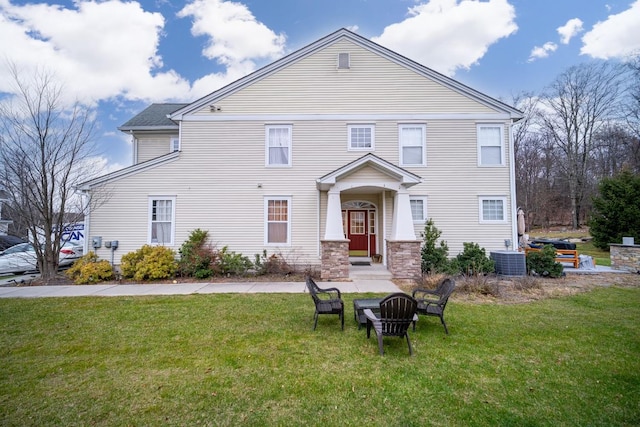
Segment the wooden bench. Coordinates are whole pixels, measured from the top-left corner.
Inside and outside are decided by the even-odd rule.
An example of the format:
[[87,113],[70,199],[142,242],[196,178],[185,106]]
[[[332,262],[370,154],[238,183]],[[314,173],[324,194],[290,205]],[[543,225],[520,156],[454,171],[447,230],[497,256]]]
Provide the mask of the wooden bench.
[[[577,250],[560,249],[556,249],[556,256],[555,261],[562,263],[573,263],[574,268],[578,269],[580,261]],[[525,255],[527,255],[531,252],[536,252],[542,250],[539,248],[533,248],[527,247],[529,248],[525,248]]]

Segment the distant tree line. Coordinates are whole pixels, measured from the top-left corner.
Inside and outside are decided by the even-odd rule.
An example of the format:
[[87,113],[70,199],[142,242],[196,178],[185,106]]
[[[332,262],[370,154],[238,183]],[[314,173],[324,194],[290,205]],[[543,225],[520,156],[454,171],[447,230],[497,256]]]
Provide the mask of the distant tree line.
[[625,171],[636,176],[640,175],[640,55],[621,64],[606,61],[586,63],[570,67],[562,73],[540,94],[522,93],[513,97],[511,103],[525,113],[525,117],[513,127],[517,202],[526,212],[527,229],[538,227],[564,226],[576,229],[588,224],[593,211],[593,198],[598,196],[598,186],[603,179],[614,177]]

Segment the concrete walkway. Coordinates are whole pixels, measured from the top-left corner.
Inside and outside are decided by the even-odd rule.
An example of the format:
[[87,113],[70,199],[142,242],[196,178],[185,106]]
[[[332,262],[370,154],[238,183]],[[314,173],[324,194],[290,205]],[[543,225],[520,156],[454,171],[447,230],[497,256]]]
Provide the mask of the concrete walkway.
[[[306,292],[305,282],[230,282],[228,283],[190,283],[168,284],[108,284],[86,285],[46,286],[0,286],[0,298],[70,297],[81,296],[130,296],[207,294],[218,293],[302,293]],[[385,293],[400,292],[399,288],[389,280],[355,280],[350,282],[318,282],[319,287],[336,287],[343,293]]]

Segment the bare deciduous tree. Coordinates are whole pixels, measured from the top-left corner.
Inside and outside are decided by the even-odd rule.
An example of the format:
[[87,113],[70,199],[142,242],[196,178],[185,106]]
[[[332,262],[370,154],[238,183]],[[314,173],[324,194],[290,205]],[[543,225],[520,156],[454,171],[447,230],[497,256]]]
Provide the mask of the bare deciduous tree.
[[8,64],[15,90],[0,103],[0,175],[7,194],[14,221],[18,221],[28,231],[38,257],[38,264],[43,280],[49,280],[57,274],[59,258],[60,239],[66,219],[65,214],[72,210],[79,213],[78,206],[69,205],[80,200],[74,194],[76,184],[87,179],[87,171],[90,166],[87,162],[93,148],[94,117],[92,110],[77,102],[65,106],[63,86],[56,81],[52,73],[41,70],[24,75],[14,64]]
[[596,147],[596,134],[607,121],[619,113],[620,92],[622,88],[622,76],[624,72],[622,68],[608,62],[601,63],[589,63],[571,67],[561,74],[550,86],[541,100],[542,106],[541,122],[546,135],[558,149],[562,156],[557,164],[567,181],[568,195],[571,205],[572,228],[580,227],[581,214],[586,190],[590,186],[588,170],[590,159]]

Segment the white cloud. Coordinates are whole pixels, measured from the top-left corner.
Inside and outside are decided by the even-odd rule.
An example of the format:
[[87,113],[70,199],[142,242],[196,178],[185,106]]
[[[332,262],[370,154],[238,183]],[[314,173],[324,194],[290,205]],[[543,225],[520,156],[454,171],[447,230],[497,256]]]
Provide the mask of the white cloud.
[[252,72],[256,69],[255,60],[265,60],[276,59],[284,54],[286,39],[284,35],[275,33],[262,23],[257,21],[249,9],[243,4],[230,1],[214,0],[197,0],[182,9],[177,16],[182,18],[191,17],[193,21],[191,31],[194,36],[203,36],[207,37],[207,43],[202,52],[205,57],[216,60],[225,67],[225,71],[203,76],[194,82],[190,95],[193,100],[213,91]]
[[409,17],[403,21],[386,27],[381,35],[372,40],[442,73],[452,76],[458,68],[468,68],[484,56],[491,44],[514,33],[518,28],[515,22],[515,8],[505,0],[474,1],[468,0],[430,0],[409,9]]
[[[111,162],[108,158],[102,155],[97,155],[82,159],[81,163],[78,168],[78,170],[82,171],[82,177],[78,180],[84,181],[120,170],[128,166],[123,164]],[[90,175],[86,175],[88,171],[91,171]]]
[[548,57],[549,53],[555,52],[558,46],[552,42],[546,42],[542,47],[537,46],[533,48],[531,52],[529,57],[528,62],[532,62],[537,59]]
[[[32,69],[38,66],[53,67],[57,77],[63,81],[70,95],[78,97],[85,102],[121,96],[130,99],[152,100],[179,97],[189,90],[189,83],[172,70],[161,72],[162,58],[156,54],[165,22],[161,14],[143,11],[139,3],[110,0],[102,2],[77,2],[74,9],[57,5],[37,4],[14,5],[5,0],[0,3],[0,54],[22,69]],[[7,81],[5,71],[1,70],[0,82]],[[0,83],[0,91],[7,91],[7,87]]]
[[587,32],[582,38],[583,45],[581,49],[581,54],[588,55],[592,57],[601,59],[620,58],[624,58],[640,52],[640,0],[636,0],[627,10],[618,14],[608,16],[605,21],[596,23],[593,27],[591,31]]
[[[255,18],[244,5],[228,1],[212,0],[197,0],[180,11],[178,16],[193,18],[192,33],[196,36],[207,36],[209,42],[203,51],[204,57],[217,60],[225,71],[203,77],[192,84],[175,70],[165,68],[158,50],[164,34],[165,18],[159,13],[145,11],[139,3],[119,0],[95,1],[76,1],[71,7],[30,3],[22,5],[13,4],[8,0],[0,0],[0,61],[7,60],[25,72],[47,66],[65,86],[69,102],[77,98],[86,103],[118,99],[151,102],[176,101],[191,101],[255,70],[255,60],[275,58],[283,54],[285,37],[274,33]],[[8,70],[0,63],[0,93],[12,91]]]
[[203,51],[204,55],[211,59],[215,58],[224,64],[241,62],[254,58],[264,58],[271,59],[281,56],[284,50],[285,36],[276,34],[262,23],[257,21],[249,9],[243,4],[230,1],[216,0],[197,0],[182,9],[178,14],[179,17],[190,17],[194,19],[191,32],[194,36],[209,36],[209,42]]
[[577,34],[583,30],[583,22],[578,18],[574,18],[567,21],[565,25],[558,28],[557,27],[557,31],[561,38],[561,44],[568,44],[573,37]]

